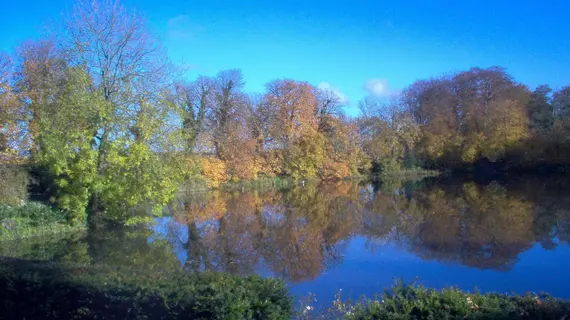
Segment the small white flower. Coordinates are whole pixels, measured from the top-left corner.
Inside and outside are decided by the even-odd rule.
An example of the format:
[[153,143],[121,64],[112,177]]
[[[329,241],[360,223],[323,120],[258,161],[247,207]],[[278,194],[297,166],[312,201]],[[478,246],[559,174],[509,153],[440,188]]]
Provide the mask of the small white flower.
[[313,310],[313,307],[311,306],[306,306],[306,309],[309,311]]

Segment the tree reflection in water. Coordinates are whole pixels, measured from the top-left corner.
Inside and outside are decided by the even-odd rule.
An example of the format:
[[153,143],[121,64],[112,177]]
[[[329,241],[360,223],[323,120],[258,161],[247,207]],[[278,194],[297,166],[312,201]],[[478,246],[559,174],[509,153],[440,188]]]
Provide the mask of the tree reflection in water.
[[419,183],[394,181],[377,186],[347,182],[308,185],[285,191],[232,193],[213,192],[182,195],[173,207],[175,219],[170,221],[167,235],[173,245],[185,251],[185,267],[192,271],[206,270],[223,271],[241,275],[252,274],[264,269],[273,274],[281,275],[294,283],[314,279],[332,265],[342,262],[349,240],[355,236],[365,237],[368,250],[381,250],[382,244],[393,243],[423,259],[455,263],[477,268],[507,271],[512,267],[520,254],[539,242],[545,249],[553,249],[560,243],[570,241],[570,196],[564,194],[568,181],[542,181],[523,179],[501,185],[495,182],[485,185],[478,185],[472,182]]

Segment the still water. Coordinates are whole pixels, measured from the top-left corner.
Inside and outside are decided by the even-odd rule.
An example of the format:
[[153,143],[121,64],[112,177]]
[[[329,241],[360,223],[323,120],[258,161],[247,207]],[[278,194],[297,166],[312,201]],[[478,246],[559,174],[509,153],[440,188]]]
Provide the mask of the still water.
[[430,287],[458,286],[462,289],[516,293],[547,291],[559,297],[570,298],[570,194],[567,180],[539,179],[535,177],[495,182],[482,185],[467,181],[450,181],[390,182],[376,185],[348,182],[305,186],[283,192],[214,193],[186,195],[173,207],[174,217],[161,218],[155,230],[171,244],[179,261],[191,270],[212,270],[244,275],[253,273],[283,277],[289,282],[291,292],[298,297],[313,293],[322,301],[330,301],[341,288],[345,296],[371,295],[393,284],[395,278],[418,282]]
[[[378,184],[347,182],[308,185],[284,191],[181,193],[169,210],[171,215],[158,219],[153,229],[145,232],[109,232],[29,245],[23,242],[11,249],[32,256],[42,255],[45,259],[95,262],[109,264],[130,264],[140,268],[184,268],[190,272],[206,270],[219,271],[240,275],[278,276],[286,280],[293,295],[303,297],[311,293],[316,295],[318,304],[327,306],[341,288],[344,297],[358,298],[361,294],[372,295],[392,285],[399,278],[435,288],[454,286],[468,290],[494,291],[502,293],[547,292],[563,298],[570,297],[570,179],[526,177],[480,184],[464,180],[395,181]],[[0,253],[5,255],[7,248],[2,248]]]

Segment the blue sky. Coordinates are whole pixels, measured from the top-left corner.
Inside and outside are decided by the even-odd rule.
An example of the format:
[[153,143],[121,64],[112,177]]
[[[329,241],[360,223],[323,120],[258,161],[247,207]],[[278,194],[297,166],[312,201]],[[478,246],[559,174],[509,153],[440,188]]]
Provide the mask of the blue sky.
[[[263,91],[264,84],[273,79],[287,77],[337,89],[350,103],[347,112],[355,114],[356,102],[370,94],[381,96],[396,92],[416,80],[473,67],[503,66],[519,81],[533,87],[546,82],[556,88],[570,83],[570,1],[492,1],[486,0],[474,1],[333,1],[246,1],[123,0],[125,4],[145,14],[153,31],[163,40],[172,60],[190,66],[189,78],[201,74],[212,75],[225,68],[241,68],[244,74],[248,91]],[[0,12],[0,49],[9,50],[25,39],[37,37],[46,21],[60,21],[72,4],[72,0],[16,1],[4,0]]]

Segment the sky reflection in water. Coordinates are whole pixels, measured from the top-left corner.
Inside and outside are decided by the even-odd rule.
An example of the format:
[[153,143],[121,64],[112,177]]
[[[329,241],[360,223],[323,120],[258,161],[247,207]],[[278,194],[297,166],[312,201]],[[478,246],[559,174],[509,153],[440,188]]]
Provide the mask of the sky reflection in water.
[[463,289],[515,293],[546,291],[556,296],[570,298],[570,216],[570,196],[565,192],[570,186],[568,181],[527,178],[500,184],[496,182],[484,185],[461,181],[429,182],[392,182],[374,186],[349,182],[313,185],[281,192],[273,191],[268,192],[181,194],[172,208],[174,216],[159,219],[155,230],[170,242],[178,259],[189,270],[211,270],[243,275],[256,273],[265,276],[283,276],[290,284],[291,292],[298,297],[314,292],[321,303],[331,301],[340,288],[345,296],[357,297],[363,294],[372,295],[390,286],[396,277],[411,281],[418,277],[418,282],[430,287],[456,286]]

